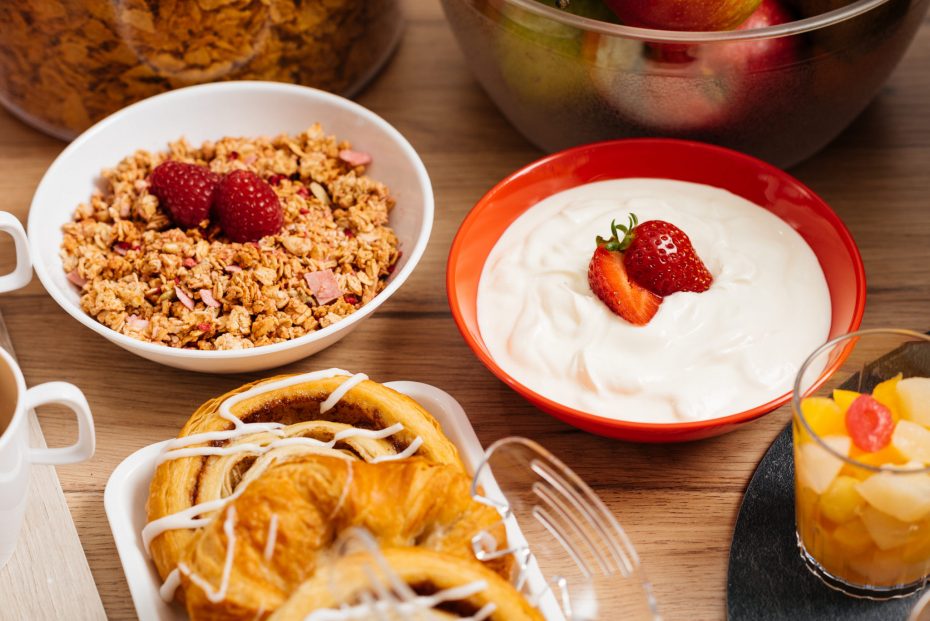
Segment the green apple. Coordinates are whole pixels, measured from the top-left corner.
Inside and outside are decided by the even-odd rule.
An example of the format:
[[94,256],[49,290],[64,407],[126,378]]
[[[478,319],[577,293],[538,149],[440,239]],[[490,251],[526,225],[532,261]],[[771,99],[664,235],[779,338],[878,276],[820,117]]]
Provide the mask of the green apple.
[[[551,107],[559,105],[586,88],[587,78],[582,55],[583,31],[544,15],[539,15],[507,2],[498,4],[496,15],[492,15],[499,25],[494,44],[502,77],[518,98],[527,104]],[[564,11],[594,19],[615,20],[601,0],[570,0]],[[542,4],[558,9],[557,0],[545,0]]]

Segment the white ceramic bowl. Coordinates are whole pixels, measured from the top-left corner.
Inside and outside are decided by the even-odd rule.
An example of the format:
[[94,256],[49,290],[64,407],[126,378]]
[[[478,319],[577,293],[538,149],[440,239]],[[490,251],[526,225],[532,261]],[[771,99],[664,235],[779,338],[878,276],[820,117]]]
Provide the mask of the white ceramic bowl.
[[[34,269],[45,288],[64,310],[87,327],[120,346],[147,359],[178,368],[215,373],[249,372],[283,365],[313,354],[340,340],[399,289],[412,272],[424,252],[432,226],[434,206],[432,188],[425,166],[408,141],[385,120],[352,101],[313,88],[269,82],[225,82],[185,88],[149,98],[115,113],[87,130],[63,151],[46,172],[35,193],[29,213],[28,231]],[[78,290],[66,280],[59,254],[63,224],[69,221],[78,204],[87,200],[100,182],[100,169],[113,166],[137,149],[160,150],[183,135],[192,144],[225,136],[253,136],[300,132],[318,121],[327,133],[350,141],[356,149],[373,154],[368,174],[389,186],[397,203],[389,219],[404,253],[385,289],[366,305],[343,320],[311,334],[280,343],[243,350],[205,351],[173,348],[140,341],[111,330],[80,310]]]

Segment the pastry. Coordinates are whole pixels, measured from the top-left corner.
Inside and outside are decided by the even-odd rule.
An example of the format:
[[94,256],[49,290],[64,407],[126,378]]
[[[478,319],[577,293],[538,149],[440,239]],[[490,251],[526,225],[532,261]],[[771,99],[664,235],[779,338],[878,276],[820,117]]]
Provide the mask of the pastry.
[[[468,618],[490,621],[540,621],[544,618],[505,580],[479,563],[420,548],[390,548],[381,551],[386,563],[409,591],[404,595],[393,580],[378,569],[372,557],[366,554],[356,554],[344,557],[323,568],[311,579],[303,583],[271,617],[271,621],[347,621],[377,619],[396,621],[412,618],[434,621]],[[392,594],[392,604],[387,605],[383,590],[386,585]],[[372,584],[372,575],[379,576],[379,588]],[[362,603],[376,598],[378,603]]]
[[147,505],[148,524],[143,531],[143,540],[163,580],[171,575],[198,529],[207,525],[213,515],[241,493],[271,465],[310,453],[324,453],[348,459],[376,462],[390,461],[416,455],[427,461],[447,465],[450,470],[466,476],[455,446],[443,435],[436,420],[415,401],[363,376],[332,369],[298,376],[282,376],[249,384],[203,404],[194,414],[162,456],[151,485]]
[[[354,527],[367,530],[382,547],[418,546],[461,560],[465,566],[475,564],[471,541],[476,534],[486,530],[500,542],[505,536],[499,512],[472,499],[470,492],[471,478],[455,466],[436,463],[418,457],[387,463],[373,464],[334,456],[304,455],[270,467],[195,536],[184,551],[178,567],[190,619],[238,618],[249,619],[278,608],[302,582],[314,575],[321,560],[342,533]],[[510,556],[484,568],[484,573],[507,572]]]

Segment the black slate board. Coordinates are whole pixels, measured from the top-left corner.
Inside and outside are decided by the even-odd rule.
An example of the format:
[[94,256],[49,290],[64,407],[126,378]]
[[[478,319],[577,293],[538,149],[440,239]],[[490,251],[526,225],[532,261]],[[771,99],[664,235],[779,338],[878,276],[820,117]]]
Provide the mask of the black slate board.
[[[882,602],[849,597],[827,587],[809,571],[801,559],[796,542],[794,507],[794,469],[790,423],[773,443],[760,462],[747,488],[740,510],[730,551],[727,591],[727,608],[729,621],[794,621],[805,620],[844,621],[904,621],[920,594]],[[913,342],[871,363],[843,384],[844,388],[870,392],[877,382],[874,370],[890,365],[892,369],[904,371],[905,376],[915,375],[930,376],[930,346]]]

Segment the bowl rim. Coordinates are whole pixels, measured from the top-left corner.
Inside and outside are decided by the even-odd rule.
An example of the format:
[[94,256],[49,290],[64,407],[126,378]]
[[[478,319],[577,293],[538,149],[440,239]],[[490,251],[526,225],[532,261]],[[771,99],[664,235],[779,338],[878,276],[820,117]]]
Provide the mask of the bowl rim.
[[[742,41],[784,37],[826,28],[859,16],[885,4],[891,0],[858,0],[846,6],[814,16],[768,27],[742,30],[706,31],[679,31],[644,28],[611,23],[566,12],[544,4],[537,0],[496,0],[501,3],[515,5],[538,16],[551,19],[561,24],[586,31],[641,41],[685,43],[710,43],[724,41]],[[470,3],[472,0],[457,0]]]
[[[923,474],[930,473],[930,466],[907,469],[903,467],[882,465],[877,466],[862,462],[853,457],[842,454],[825,442],[823,436],[814,430],[810,422],[803,412],[802,404],[804,399],[814,395],[851,355],[853,349],[862,338],[894,336],[911,339],[906,342],[917,342],[930,343],[930,335],[909,329],[886,327],[881,327],[847,332],[829,340],[811,353],[801,366],[793,385],[791,403],[793,420],[800,420],[805,430],[821,448],[843,462],[863,470],[874,473],[890,472],[896,475]],[[833,372],[828,375],[823,372],[804,391],[806,396],[801,396],[804,374],[817,358],[842,345],[843,351],[832,364]]]
[[[44,288],[62,309],[85,326],[126,349],[158,356],[167,356],[182,359],[217,360],[236,360],[275,354],[323,340],[338,332],[349,329],[369,315],[400,288],[412,273],[424,253],[429,241],[434,219],[434,192],[425,164],[408,140],[386,120],[358,103],[332,93],[301,85],[263,81],[228,81],[189,86],[158,94],[125,107],[103,119],[86,130],[66,147],[49,166],[38,185],[31,201],[27,228],[34,268]],[[52,184],[59,171],[70,158],[112,125],[125,117],[159,105],[166,100],[195,98],[206,92],[243,91],[264,92],[271,96],[281,93],[300,96],[310,100],[325,101],[341,107],[381,128],[397,144],[413,164],[415,177],[423,191],[423,221],[412,248],[404,250],[408,261],[397,271],[387,286],[365,305],[340,321],[322,329],[287,341],[238,350],[205,350],[177,348],[148,342],[124,335],[98,322],[67,298],[65,294],[52,280],[44,262],[35,260],[41,256],[37,238],[30,234],[38,228],[44,189]]]
[[[675,423],[657,423],[611,419],[570,407],[548,398],[528,388],[502,369],[490,354],[485,352],[479,343],[480,335],[476,337],[467,326],[457,300],[454,267],[479,208],[494,200],[496,195],[516,179],[561,159],[571,160],[577,154],[592,148],[603,148],[620,143],[636,147],[641,146],[670,145],[715,152],[750,164],[780,179],[787,178],[822,203],[828,209],[824,215],[853,259],[853,269],[856,282],[855,304],[849,326],[839,326],[842,334],[856,331],[861,325],[866,303],[866,276],[861,254],[849,230],[832,208],[807,186],[788,173],[755,157],[724,147],[701,142],[668,138],[632,138],[602,141],[577,146],[545,156],[515,171],[499,182],[480,198],[464,218],[453,240],[447,261],[446,284],[448,302],[456,326],[473,353],[494,375],[512,389],[535,405],[542,404],[541,409],[558,413],[557,418],[586,429],[608,429],[616,431],[668,434],[670,440],[685,433],[737,425],[754,420],[790,402],[793,394],[791,390],[780,396],[752,408],[724,416],[701,420]],[[844,351],[835,364],[824,370],[817,381],[824,382],[836,371],[850,353]]]

